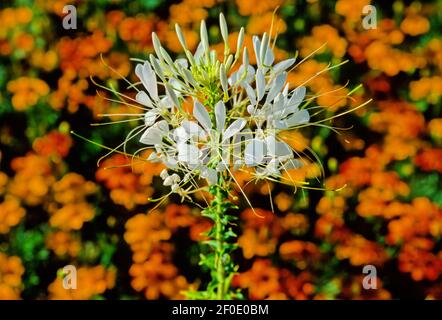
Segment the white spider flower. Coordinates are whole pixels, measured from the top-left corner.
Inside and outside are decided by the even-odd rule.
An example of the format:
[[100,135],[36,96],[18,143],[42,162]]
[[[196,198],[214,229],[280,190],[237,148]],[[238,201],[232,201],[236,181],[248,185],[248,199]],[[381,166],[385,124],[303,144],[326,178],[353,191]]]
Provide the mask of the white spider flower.
[[[225,44],[224,59],[219,60],[215,51],[210,49],[205,21],[201,22],[200,35],[202,39],[193,55],[189,50],[180,28],[176,24],[176,32],[186,57],[173,60],[162,46],[156,34],[152,34],[155,54],[136,66],[135,72],[144,88],[138,91],[135,99],[146,111],[144,115],[144,129],[139,142],[154,150],[147,160],[164,163],[171,173],[162,172],[163,185],[172,187],[172,192],[184,194],[186,190],[198,188],[196,181],[201,178],[206,180],[209,185],[219,184],[220,177],[233,176],[233,172],[244,167],[254,167],[258,178],[279,178],[282,171],[301,166],[301,162],[292,148],[277,137],[280,131],[291,130],[310,121],[309,111],[301,107],[306,93],[305,87],[299,87],[289,92],[287,80],[287,71],[294,63],[296,59],[291,58],[273,65],[275,58],[269,37],[265,32],[262,38],[253,37],[254,54],[257,62],[256,67],[250,64],[248,50],[243,47],[244,37],[244,28],[240,31],[235,55],[231,53],[227,42],[228,32],[223,15],[220,14],[220,31]],[[193,99],[193,113],[189,114],[183,110],[182,105],[186,99]],[[238,63],[242,56],[242,62],[237,71],[231,72],[234,65]],[[189,184],[191,188],[183,189]]]

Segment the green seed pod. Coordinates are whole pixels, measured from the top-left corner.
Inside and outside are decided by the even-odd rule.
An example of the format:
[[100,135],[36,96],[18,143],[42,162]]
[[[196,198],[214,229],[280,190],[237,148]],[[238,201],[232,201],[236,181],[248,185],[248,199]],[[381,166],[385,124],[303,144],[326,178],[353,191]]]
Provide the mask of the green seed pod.
[[260,60],[258,63],[259,64],[263,64],[265,59],[265,56],[267,52],[268,45],[269,39],[267,33],[264,33],[263,36],[260,49],[260,54],[259,54],[261,62]]
[[201,21],[200,34],[201,40],[206,56],[210,55],[209,54],[209,46],[208,35],[206,25],[204,20]]
[[230,54],[227,59],[225,63],[225,69],[227,73],[228,69],[229,71],[233,62],[233,56],[234,55]]
[[221,85],[224,92],[226,95],[228,92],[228,83],[227,76],[225,68],[226,67],[222,64],[221,64],[219,69],[219,73]]
[[185,51],[188,50],[184,35],[183,34],[179,25],[177,24],[175,24],[175,28],[178,39],[181,45]]
[[154,48],[155,51],[157,56],[160,60],[160,61],[164,60],[161,54],[161,49],[162,47],[159,39],[155,32],[152,32],[152,40]]
[[223,13],[220,13],[219,20],[220,18],[220,29],[222,37],[226,46],[228,46],[228,30],[226,21],[224,16]]
[[156,74],[160,77],[163,82],[165,82],[165,78],[162,69],[155,58],[155,56],[151,54],[150,54],[149,58],[152,66],[153,66],[154,69]]
[[235,59],[238,59],[241,53],[242,45],[243,47],[244,37],[244,29],[245,28],[241,27],[238,37],[237,43],[237,47],[235,57]]

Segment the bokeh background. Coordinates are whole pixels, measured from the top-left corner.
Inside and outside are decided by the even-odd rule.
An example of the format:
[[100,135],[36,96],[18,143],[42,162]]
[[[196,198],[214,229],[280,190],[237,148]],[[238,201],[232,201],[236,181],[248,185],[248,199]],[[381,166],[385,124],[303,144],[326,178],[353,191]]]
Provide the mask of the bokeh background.
[[[394,298],[442,299],[442,121],[441,114],[442,76],[442,1],[400,1],[340,0],[336,1],[264,0],[185,0],[181,1],[143,0],[124,1],[114,0],[81,1],[71,0],[1,0],[0,10],[0,299],[174,299],[183,297],[181,291],[204,286],[209,277],[198,265],[198,254],[207,249],[199,244],[211,223],[199,215],[198,207],[179,203],[174,197],[152,213],[148,197],[166,193],[157,177],[162,168],[158,165],[140,163],[127,167],[131,160],[120,154],[109,155],[98,168],[96,162],[107,151],[71,135],[71,129],[100,144],[115,147],[135,124],[131,123],[91,128],[90,123],[122,119],[117,117],[101,118],[99,114],[133,112],[123,105],[106,99],[115,98],[91,81],[112,87],[133,96],[120,75],[134,81],[132,57],[145,59],[153,51],[150,32],[155,31],[169,52],[176,54],[181,50],[172,26],[179,22],[192,49],[197,45],[199,21],[206,18],[213,47],[223,52],[217,18],[220,11],[225,13],[230,29],[233,49],[240,26],[245,26],[247,33],[245,44],[251,46],[251,35],[269,31],[274,10],[278,7],[274,29],[278,34],[276,56],[278,61],[299,52],[300,59],[326,43],[317,54],[294,70],[288,79],[297,86],[328,64],[350,60],[343,67],[322,74],[308,85],[311,95],[334,91],[316,100],[330,115],[373,98],[368,106],[338,119],[330,125],[347,129],[337,134],[326,128],[314,127],[291,133],[288,141],[300,152],[311,146],[325,167],[325,177],[320,177],[319,165],[313,162],[292,173],[299,180],[311,181],[313,186],[334,189],[347,185],[341,191],[297,190],[271,185],[274,208],[272,213],[267,184],[251,184],[248,173],[237,177],[264,219],[256,217],[243,201],[239,202],[239,247],[234,256],[240,268],[233,285],[243,289],[246,297],[252,299],[386,299]],[[63,290],[61,268],[70,263],[78,268],[78,289]],[[362,29],[362,8],[370,3],[377,8],[377,29]],[[62,28],[63,7],[69,4],[77,7],[77,31]],[[377,290],[363,290],[364,265],[377,266]],[[359,84],[364,85],[349,99],[341,98]]]

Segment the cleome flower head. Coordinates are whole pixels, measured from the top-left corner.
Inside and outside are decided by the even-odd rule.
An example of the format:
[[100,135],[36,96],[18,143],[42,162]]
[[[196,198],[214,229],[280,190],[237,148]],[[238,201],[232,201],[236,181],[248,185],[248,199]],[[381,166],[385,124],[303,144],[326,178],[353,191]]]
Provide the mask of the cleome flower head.
[[[228,31],[224,16],[220,13],[220,29],[225,46],[223,59],[219,60],[215,51],[210,49],[205,21],[201,22],[200,34],[201,40],[195,52],[190,53],[180,27],[176,24],[176,33],[183,48],[185,57],[173,60],[163,47],[155,33],[152,35],[155,53],[150,55],[148,60],[138,64],[134,70],[142,86],[138,91],[135,100],[145,109],[143,130],[139,141],[153,150],[147,160],[165,163],[167,170],[161,174],[165,185],[171,186],[172,191],[184,196],[196,188],[198,180],[205,179],[209,185],[217,185],[221,178],[234,179],[232,173],[245,167],[254,167],[256,176],[265,179],[278,179],[282,171],[299,167],[301,162],[290,146],[279,138],[279,132],[286,130],[290,130],[309,122],[310,118],[308,110],[302,107],[307,89],[301,86],[290,91],[287,81],[288,70],[294,65],[295,59],[291,58],[274,64],[274,55],[269,37],[265,32],[262,38],[253,36],[253,53],[249,53],[243,45],[244,29],[240,30],[235,54],[231,53],[228,43]],[[191,113],[185,111],[182,106],[188,100],[192,101],[193,109]],[[257,62],[256,66],[249,64],[249,54],[254,54]]]

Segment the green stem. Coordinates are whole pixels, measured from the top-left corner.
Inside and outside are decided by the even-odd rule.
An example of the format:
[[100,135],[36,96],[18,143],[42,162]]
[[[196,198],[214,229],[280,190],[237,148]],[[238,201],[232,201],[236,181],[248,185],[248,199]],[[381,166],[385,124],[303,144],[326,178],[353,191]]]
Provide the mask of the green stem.
[[224,294],[225,288],[225,272],[223,262],[224,246],[224,242],[222,232],[224,231],[225,227],[222,222],[222,215],[225,213],[221,205],[226,200],[221,191],[220,188],[217,188],[215,201],[216,205],[216,210],[215,225],[214,227],[216,231],[215,239],[216,241],[215,262],[217,278],[217,299],[222,300],[226,294]]
[[237,237],[231,227],[234,223],[237,217],[228,214],[229,209],[236,209],[237,207],[230,202],[228,198],[228,188],[221,177],[218,185],[210,187],[210,192],[214,197],[209,206],[202,213],[202,215],[211,219],[214,223],[212,228],[207,234],[209,239],[205,241],[209,249],[208,253],[201,254],[200,263],[208,268],[211,276],[211,280],[204,291],[192,292],[187,292],[188,297],[194,299],[205,299],[216,300],[234,299],[243,298],[238,290],[234,290],[230,287],[230,283],[234,275],[237,271],[237,267],[231,257],[231,253],[237,248]]

